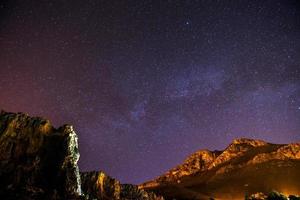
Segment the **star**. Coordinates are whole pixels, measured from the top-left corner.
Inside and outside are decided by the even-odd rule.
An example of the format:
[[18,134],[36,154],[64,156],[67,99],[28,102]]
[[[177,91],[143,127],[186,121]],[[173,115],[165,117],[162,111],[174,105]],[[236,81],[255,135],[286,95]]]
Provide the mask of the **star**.
[[[300,120],[300,100],[300,59],[298,51],[300,44],[296,35],[300,35],[298,21],[300,15],[292,1],[281,0],[265,1],[255,1],[247,0],[233,4],[227,1],[152,1],[146,2],[137,0],[132,3],[111,3],[107,1],[90,1],[86,3],[75,0],[67,6],[63,6],[57,1],[14,1],[14,3],[0,3],[1,23],[0,34],[0,109],[15,112],[22,112],[47,118],[56,126],[66,123],[73,125],[80,138],[81,158],[78,162],[82,171],[100,169],[124,182],[139,183],[162,173],[178,163],[186,155],[193,153],[196,148],[221,149],[234,138],[247,137],[269,140],[276,143],[286,143],[299,140]],[[264,7],[265,12],[254,12]]]

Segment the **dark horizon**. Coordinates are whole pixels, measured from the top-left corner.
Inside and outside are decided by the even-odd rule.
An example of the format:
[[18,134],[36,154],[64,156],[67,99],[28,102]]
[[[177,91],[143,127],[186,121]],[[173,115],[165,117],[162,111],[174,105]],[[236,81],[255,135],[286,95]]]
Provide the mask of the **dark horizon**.
[[297,0],[251,1],[149,1],[47,1],[28,1],[12,0],[0,2],[0,109],[10,112],[23,112],[48,119],[57,127],[66,123],[74,125],[75,130],[79,137],[80,159],[79,163],[81,171],[101,170],[125,183],[140,183],[154,178],[180,163],[189,155],[200,149],[224,149],[233,139],[243,137],[263,140],[274,143],[290,143],[300,140],[300,4]]

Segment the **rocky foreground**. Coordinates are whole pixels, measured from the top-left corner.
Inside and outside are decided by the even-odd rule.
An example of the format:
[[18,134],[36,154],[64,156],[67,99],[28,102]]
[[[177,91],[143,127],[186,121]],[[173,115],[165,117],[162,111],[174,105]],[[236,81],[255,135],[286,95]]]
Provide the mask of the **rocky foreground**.
[[[0,116],[0,199],[11,200],[33,200],[37,199],[60,200],[64,199],[77,200],[157,200],[170,199],[182,200],[221,199],[247,199],[251,200],[266,199],[288,199],[283,196],[291,194],[300,194],[300,143],[288,144],[272,144],[260,140],[244,139],[236,139],[223,151],[200,150],[191,155],[181,164],[155,179],[138,186],[127,184],[122,184],[117,180],[112,178],[101,171],[85,172],[80,172],[77,163],[79,159],[77,136],[71,125],[64,125],[58,128],[54,128],[49,121],[38,117],[33,117],[20,113],[10,113],[1,111]],[[284,194],[269,193],[275,189]],[[289,196],[294,200],[300,198],[295,196]]]
[[45,199],[53,200],[68,199],[79,199],[124,200],[163,200],[163,198],[132,185],[123,184],[101,172],[80,172],[77,163],[79,155],[77,136],[71,125],[65,125],[57,129],[53,127],[49,121],[38,117],[29,117],[28,115],[20,113],[10,113],[1,111],[0,116],[0,199],[11,200],[15,200],[20,199],[24,200]]

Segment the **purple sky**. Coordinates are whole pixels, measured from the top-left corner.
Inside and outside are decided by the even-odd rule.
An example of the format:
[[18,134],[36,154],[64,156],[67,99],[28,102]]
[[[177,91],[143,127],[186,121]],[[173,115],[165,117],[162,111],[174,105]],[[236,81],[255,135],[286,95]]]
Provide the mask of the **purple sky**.
[[199,149],[206,148],[213,150],[225,148],[234,138],[243,137],[262,139],[276,143],[284,143],[300,141],[300,6],[298,1],[280,0],[260,1],[142,1],[27,1],[16,0],[0,2],[0,109],[17,112],[25,112],[34,116],[42,116],[51,120],[56,127],[66,123],[73,124],[79,136],[81,157],[79,162],[81,170],[102,170],[123,182],[138,183],[151,179],[182,162],[186,156]]

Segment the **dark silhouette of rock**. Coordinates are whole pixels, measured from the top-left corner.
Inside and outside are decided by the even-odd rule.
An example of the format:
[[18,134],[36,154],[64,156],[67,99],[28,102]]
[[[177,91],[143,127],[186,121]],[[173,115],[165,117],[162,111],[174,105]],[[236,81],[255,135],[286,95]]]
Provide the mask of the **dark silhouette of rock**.
[[260,192],[253,194],[248,197],[246,195],[245,200],[300,200],[300,197],[293,195],[289,195],[288,197],[283,194],[280,193],[276,191],[273,191],[268,194],[263,194],[265,193]]
[[276,191],[274,191],[270,193],[269,194],[266,199],[267,200],[288,200],[288,198],[284,195]]
[[300,200],[300,196],[290,195],[288,196],[289,200]]

